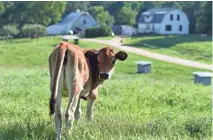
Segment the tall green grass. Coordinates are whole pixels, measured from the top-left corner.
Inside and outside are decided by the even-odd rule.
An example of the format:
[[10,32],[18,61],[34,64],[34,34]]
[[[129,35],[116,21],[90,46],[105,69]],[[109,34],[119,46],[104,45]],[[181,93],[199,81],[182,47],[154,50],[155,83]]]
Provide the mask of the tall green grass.
[[[86,102],[83,102],[83,116],[82,120],[74,123],[71,139],[94,140],[124,140],[177,139],[211,139],[211,86],[194,85],[192,73],[195,69],[148,59],[137,55],[129,54],[128,60],[121,62],[117,62],[113,77],[103,85],[99,92],[99,97],[96,105],[95,114],[95,119],[89,123],[85,118]],[[0,139],[7,140],[19,139],[24,140],[33,139],[38,140],[55,139],[54,119],[49,117],[48,103],[50,94],[49,87],[48,56],[53,48],[52,46],[59,42],[61,38],[41,38],[37,41],[28,41],[25,39],[12,41],[11,44],[7,42],[1,42],[0,49],[3,52],[0,57],[0,119]],[[136,74],[137,67],[134,62],[138,60],[149,60],[153,62],[152,73],[148,74]],[[79,41],[82,48],[99,48],[103,45],[93,43]],[[67,99],[63,98],[63,105],[65,110],[67,103]]]

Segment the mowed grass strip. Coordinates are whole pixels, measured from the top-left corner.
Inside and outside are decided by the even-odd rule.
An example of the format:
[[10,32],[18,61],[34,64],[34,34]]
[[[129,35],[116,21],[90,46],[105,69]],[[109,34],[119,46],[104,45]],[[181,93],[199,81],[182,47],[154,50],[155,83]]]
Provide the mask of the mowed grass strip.
[[210,36],[190,35],[181,36],[177,35],[170,35],[166,36],[142,36],[132,37],[129,39],[125,39],[124,44],[130,45],[132,46],[141,48],[153,51],[154,52],[160,53],[172,56],[174,56],[182,58],[211,64],[212,62],[212,37]]
[[[101,139],[105,140],[154,139],[210,139],[211,135],[211,86],[206,86],[194,85],[192,73],[195,69],[148,59],[137,55],[129,54],[128,60],[121,62],[117,61],[115,72],[112,78],[103,85],[99,92],[99,97],[96,105],[94,121],[88,122],[85,117],[86,102],[83,102],[83,120],[74,123],[71,139],[97,140]],[[37,41],[17,40],[11,42],[11,44],[3,42],[0,48],[4,52],[1,56],[0,79],[0,117],[2,121],[0,121],[0,139],[8,140],[15,139],[55,139],[55,131],[53,118],[49,117],[48,103],[50,94],[49,87],[48,57],[53,48],[53,46],[59,42],[60,38],[47,38],[41,38]],[[137,67],[134,62],[138,60],[149,60],[153,62],[152,73],[148,74],[136,74]],[[95,43],[84,42],[80,41],[79,45],[83,48],[99,48],[103,46]],[[65,110],[67,103],[67,99],[63,98],[63,105]],[[9,57],[13,60],[10,61],[2,60],[5,57]],[[26,51],[28,55],[22,54]],[[19,52],[19,55],[13,56]],[[9,49],[11,51],[4,51]],[[14,49],[8,48],[13,47]]]

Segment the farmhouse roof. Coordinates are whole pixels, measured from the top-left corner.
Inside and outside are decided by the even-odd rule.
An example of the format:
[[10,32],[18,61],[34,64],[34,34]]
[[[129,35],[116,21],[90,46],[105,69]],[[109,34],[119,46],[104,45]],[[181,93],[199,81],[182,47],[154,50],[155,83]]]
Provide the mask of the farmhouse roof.
[[139,19],[139,23],[144,23],[145,21],[145,17],[148,16],[153,16],[152,21],[151,19],[150,23],[161,23],[164,17],[167,13],[171,11],[176,10],[176,8],[154,8],[150,9],[146,11],[141,14]]
[[79,17],[83,14],[88,14],[88,12],[73,12],[69,14],[60,22],[58,23],[61,24],[69,24],[67,23],[71,24]]
[[[65,32],[64,33],[68,32],[73,25],[73,24],[80,16],[85,14],[89,16],[91,16],[88,12],[84,12],[76,11],[78,12],[73,12],[64,17],[64,19],[58,23],[53,25],[51,25],[46,28],[48,33],[53,34],[53,33],[57,34],[61,32]],[[96,25],[96,22],[94,22],[94,25]]]

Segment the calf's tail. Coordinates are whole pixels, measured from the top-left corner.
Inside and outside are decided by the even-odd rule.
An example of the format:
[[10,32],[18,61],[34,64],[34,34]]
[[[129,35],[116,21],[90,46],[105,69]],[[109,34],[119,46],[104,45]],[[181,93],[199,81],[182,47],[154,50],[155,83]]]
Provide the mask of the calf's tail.
[[59,80],[61,72],[62,67],[64,62],[64,60],[66,49],[67,48],[63,47],[63,43],[64,42],[60,43],[58,48],[54,51],[56,51],[56,58],[54,74],[52,84],[51,91],[51,95],[49,103],[50,112],[50,116],[52,116],[54,114],[56,106],[57,102],[56,104],[57,95]]

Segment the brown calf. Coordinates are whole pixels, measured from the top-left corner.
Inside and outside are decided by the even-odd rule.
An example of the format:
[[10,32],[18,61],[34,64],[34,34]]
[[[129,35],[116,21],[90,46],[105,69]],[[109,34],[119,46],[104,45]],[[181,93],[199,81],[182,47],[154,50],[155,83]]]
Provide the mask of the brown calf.
[[124,61],[128,56],[125,52],[121,51],[115,53],[112,48],[108,47],[103,48],[99,50],[91,49],[87,50],[83,50],[78,46],[65,42],[61,42],[54,50],[51,54],[49,58],[49,66],[51,81],[50,85],[51,95],[49,105],[50,103],[50,115],[53,115],[55,111],[55,122],[57,137],[57,139],[61,139],[62,118],[61,107],[61,102],[62,90],[67,90],[69,99],[68,104],[65,115],[65,122],[66,128],[71,128],[74,119],[79,120],[82,114],[81,107],[81,98],[87,99],[87,109],[86,116],[89,120],[93,118],[93,112],[94,106],[98,93],[98,88],[102,85],[104,81],[110,78],[114,70],[116,60]]

